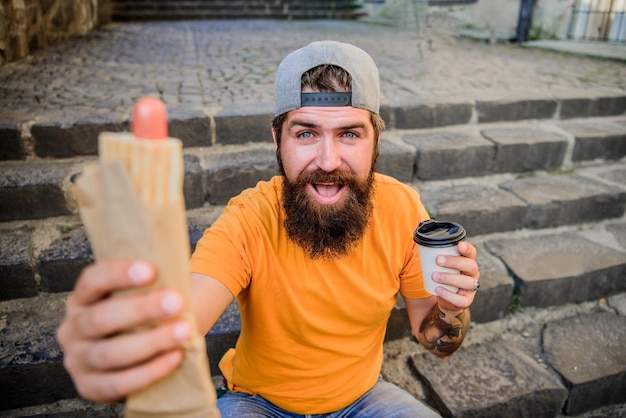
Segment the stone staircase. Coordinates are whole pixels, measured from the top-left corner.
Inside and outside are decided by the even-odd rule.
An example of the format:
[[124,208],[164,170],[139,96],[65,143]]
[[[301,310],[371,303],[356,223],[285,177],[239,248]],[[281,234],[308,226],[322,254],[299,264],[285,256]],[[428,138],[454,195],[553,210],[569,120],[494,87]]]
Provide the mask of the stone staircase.
[[354,19],[363,15],[359,10],[360,6],[354,0],[317,0],[313,1],[297,0],[240,0],[236,1],[214,0],[186,0],[182,1],[162,0],[112,0],[112,20],[117,21],[179,20],[188,19],[224,19],[247,18],[294,19]]
[[[473,327],[463,347],[445,362],[425,353],[410,335],[406,313],[400,300],[389,321],[383,375],[439,410],[444,416],[467,417],[531,416],[536,417],[576,416],[600,410],[603,416],[621,416],[626,397],[626,95],[602,94],[584,97],[502,98],[433,102],[399,106],[383,106],[381,113],[389,126],[382,139],[378,170],[418,188],[428,210],[434,217],[463,223],[479,252],[481,287],[472,309]],[[1,416],[109,416],[122,410],[120,405],[95,405],[79,400],[62,364],[62,354],[53,336],[63,312],[63,303],[80,270],[93,258],[71,194],[71,178],[95,158],[97,133],[104,130],[125,130],[129,124],[95,120],[81,123],[37,122],[19,131],[4,130],[0,174],[0,385],[12,394],[1,397]],[[170,133],[185,143],[185,190],[191,246],[195,245],[203,230],[215,220],[230,197],[276,172],[275,155],[268,129],[272,111],[241,112],[231,109],[209,114],[190,110],[170,114]],[[211,368],[218,382],[217,360],[235,342],[240,326],[235,303],[206,337]]]

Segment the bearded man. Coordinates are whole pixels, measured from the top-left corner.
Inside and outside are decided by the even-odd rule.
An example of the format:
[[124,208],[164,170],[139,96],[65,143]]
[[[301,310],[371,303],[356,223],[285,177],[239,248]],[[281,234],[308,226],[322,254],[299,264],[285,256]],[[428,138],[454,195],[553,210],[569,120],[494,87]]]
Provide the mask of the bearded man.
[[[428,215],[415,189],[374,171],[384,123],[379,114],[380,96],[378,69],[366,52],[352,45],[331,41],[315,42],[288,55],[278,67],[275,86],[275,117],[272,124],[280,175],[247,190],[231,200],[218,220],[205,232],[192,257],[193,308],[201,333],[208,332],[235,297],[242,317],[242,328],[236,347],[226,352],[219,365],[230,389],[216,401],[223,417],[286,417],[316,415],[331,417],[414,417],[439,415],[406,392],[380,378],[386,324],[399,292],[403,296],[414,335],[434,354],[444,358],[459,347],[468,329],[470,310],[479,276],[475,247],[464,241],[457,246],[461,255],[438,258],[439,265],[458,270],[461,274],[438,274],[434,281],[460,288],[455,294],[440,286],[435,297],[424,290],[417,251],[411,233]],[[184,322],[167,323],[133,338],[132,357],[122,364],[91,364],[87,355],[71,348],[77,342],[94,350],[113,349],[123,351],[131,349],[129,340],[110,336],[129,325],[177,315],[183,302],[176,293],[162,290],[143,300],[142,311],[125,309],[126,319],[113,316],[97,322],[110,331],[105,338],[83,333],[66,318],[59,339],[76,366],[68,368],[83,396],[100,401],[116,400],[169,374],[181,361],[180,346],[188,337]],[[94,316],[108,302],[106,295],[119,287],[149,283],[154,277],[153,267],[141,261],[116,260],[96,265],[83,272],[77,292],[90,290],[91,297],[75,297],[67,309]],[[102,277],[114,277],[113,284],[102,286]],[[130,305],[140,303],[129,296],[123,303]]]

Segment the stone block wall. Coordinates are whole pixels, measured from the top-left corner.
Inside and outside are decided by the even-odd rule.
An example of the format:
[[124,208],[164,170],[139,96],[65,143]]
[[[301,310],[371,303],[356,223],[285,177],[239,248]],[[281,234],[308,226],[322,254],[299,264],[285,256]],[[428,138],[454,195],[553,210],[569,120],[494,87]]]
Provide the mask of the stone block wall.
[[85,34],[95,27],[110,20],[111,0],[0,0],[0,65],[17,60],[39,49],[54,45],[68,38]]

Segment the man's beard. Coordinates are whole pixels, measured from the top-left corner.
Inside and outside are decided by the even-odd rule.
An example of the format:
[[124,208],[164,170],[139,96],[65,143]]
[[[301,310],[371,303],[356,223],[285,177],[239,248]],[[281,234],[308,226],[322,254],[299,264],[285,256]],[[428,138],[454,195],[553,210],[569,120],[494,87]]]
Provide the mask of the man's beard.
[[[300,174],[294,182],[289,181],[282,168],[282,164],[279,164],[284,178],[284,184],[282,192],[282,203],[285,213],[285,226],[288,237],[307,252],[311,258],[334,258],[346,255],[356,246],[363,236],[368,225],[372,209],[374,170],[371,170],[366,180],[359,180],[352,173],[341,171],[326,172],[320,169],[313,172],[307,172]],[[329,183],[340,184],[348,188],[348,192],[341,202],[334,204],[321,204],[308,194],[307,185],[316,183]]]

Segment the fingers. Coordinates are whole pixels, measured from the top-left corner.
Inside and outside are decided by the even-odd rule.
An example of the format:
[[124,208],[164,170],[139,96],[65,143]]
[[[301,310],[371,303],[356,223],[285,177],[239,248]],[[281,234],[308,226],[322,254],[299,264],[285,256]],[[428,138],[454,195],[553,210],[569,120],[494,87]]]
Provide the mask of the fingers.
[[475,247],[471,244],[467,242],[463,241],[461,241],[457,246],[457,248],[459,252],[462,256],[471,258],[472,259],[476,259],[477,253],[477,251]]
[[108,295],[113,291],[146,285],[155,279],[155,268],[150,264],[146,262],[133,260],[109,260],[92,264],[84,269],[77,281],[72,297],[74,302],[80,305],[92,303]]
[[433,273],[433,282],[451,285],[459,289],[456,293],[441,287],[436,288],[438,296],[450,305],[449,309],[460,309],[469,307],[472,303],[476,293],[475,289],[476,285],[476,281],[480,279],[480,274],[478,266],[475,260],[477,255],[476,248],[471,244],[467,242],[460,242],[457,247],[461,256],[441,255],[437,257],[436,262],[440,266],[460,271],[461,273],[457,274],[437,272]]
[[181,350],[174,350],[162,354],[136,367],[113,372],[98,372],[86,374],[82,379],[73,381],[79,393],[86,399],[91,401],[106,402],[113,402],[121,400],[131,393],[141,389],[171,373],[183,361],[183,355]]
[[64,319],[57,331],[57,339],[64,353],[64,363],[82,397],[97,401],[112,401],[121,399],[129,393],[149,384],[173,371],[182,360],[181,345],[192,336],[192,326],[189,322],[175,319],[185,310],[184,298],[177,292],[165,289],[149,290],[110,297],[116,291],[141,287],[153,283],[155,276],[154,266],[144,262],[127,260],[97,262],[83,271],[72,294],[68,297]]
[[87,309],[81,310],[80,314],[68,319],[74,322],[74,331],[83,338],[90,339],[102,338],[128,330],[133,328],[169,318],[181,313],[184,306],[184,300],[180,294],[169,290],[158,290],[140,294],[109,298],[91,306]]
[[105,372],[112,370],[120,370],[144,362],[148,359],[165,352],[177,349],[192,336],[191,325],[185,321],[175,321],[175,322],[143,331],[123,334],[104,340],[98,344],[86,344],[80,349],[84,350],[84,354],[76,357],[84,359],[84,364],[79,366],[89,370]]
[[434,282],[453,286],[461,291],[474,292],[476,285],[475,279],[473,277],[463,274],[458,274],[438,272],[434,272],[432,277]]
[[[183,343],[190,339],[193,334],[192,325],[186,321],[178,320],[144,330],[119,334],[106,338],[87,338],[84,333],[77,332],[78,326],[71,327],[66,320],[59,329],[58,338],[64,352],[64,365],[72,377],[77,388],[83,397],[97,401],[114,401],[165,376],[176,368],[182,360],[180,348]],[[89,311],[84,309],[83,315],[88,317]]]
[[[437,287],[436,291],[439,298],[439,303],[442,309],[453,310],[459,310],[470,307],[474,299],[475,295],[475,291],[469,291],[460,289],[456,293],[448,290],[442,287]],[[442,303],[442,300],[448,302],[445,304]]]
[[[466,242],[462,242],[458,244],[458,249],[461,256],[443,255],[437,256],[436,261],[437,265],[459,271],[464,275],[469,276],[473,279],[478,280],[480,276],[478,265],[475,260],[477,253],[476,248],[472,245]],[[467,285],[448,283],[460,288],[470,290],[475,286],[473,280],[465,280],[466,284]]]

